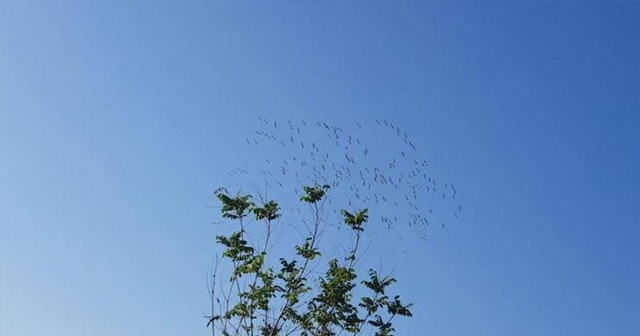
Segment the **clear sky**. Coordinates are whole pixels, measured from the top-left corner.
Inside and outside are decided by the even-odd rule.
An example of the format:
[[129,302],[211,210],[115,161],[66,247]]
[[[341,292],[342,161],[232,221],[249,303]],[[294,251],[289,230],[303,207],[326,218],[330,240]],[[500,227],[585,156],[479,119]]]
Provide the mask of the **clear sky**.
[[207,335],[201,310],[207,305],[205,276],[213,255],[216,213],[212,191],[221,184],[235,185],[228,172],[254,153],[239,145],[253,130],[258,116],[274,120],[323,121],[349,128],[356,122],[385,118],[404,128],[438,175],[455,182],[465,208],[457,223],[433,231],[425,243],[406,246],[412,252],[396,260],[395,272],[401,293],[415,303],[414,318],[398,322],[398,335],[559,335],[640,335],[640,215],[640,38],[640,2],[522,1],[454,4],[396,1],[187,2],[0,2],[0,336],[55,335]]

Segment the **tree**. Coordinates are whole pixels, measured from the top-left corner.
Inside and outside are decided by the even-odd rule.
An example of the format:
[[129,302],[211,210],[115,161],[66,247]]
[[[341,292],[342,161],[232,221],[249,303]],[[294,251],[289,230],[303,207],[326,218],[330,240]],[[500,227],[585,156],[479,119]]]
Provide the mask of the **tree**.
[[[323,255],[321,242],[323,226],[322,214],[329,186],[325,185],[304,186],[300,200],[308,205],[312,214],[304,240],[293,246],[291,257],[280,257],[274,262],[272,243],[274,226],[283,214],[277,201],[261,199],[256,203],[250,194],[231,196],[224,187],[217,190],[216,195],[221,204],[222,217],[237,224],[229,235],[218,235],[215,240],[223,249],[221,260],[216,259],[209,287],[211,303],[211,314],[207,316],[212,335],[232,336],[245,335],[274,336],[278,335],[325,336],[342,334],[355,335],[372,332],[376,336],[392,335],[394,331],[393,320],[396,316],[411,316],[410,304],[404,304],[398,295],[392,296],[388,293],[389,287],[397,281],[392,277],[382,277],[371,268],[366,277],[360,280],[356,268],[362,236],[369,218],[368,208],[355,211],[340,210],[343,222],[352,238],[351,245],[342,256],[328,258]],[[231,266],[230,274],[222,279],[219,268],[222,261]],[[256,232],[261,235],[261,240],[256,239]]]

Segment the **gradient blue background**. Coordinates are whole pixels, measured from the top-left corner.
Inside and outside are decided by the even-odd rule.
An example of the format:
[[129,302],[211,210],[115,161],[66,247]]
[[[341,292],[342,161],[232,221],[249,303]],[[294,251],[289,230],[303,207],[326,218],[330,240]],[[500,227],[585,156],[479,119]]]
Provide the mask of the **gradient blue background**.
[[243,140],[257,116],[350,125],[361,119],[386,118],[402,126],[443,176],[455,181],[465,204],[460,222],[431,236],[426,245],[410,246],[413,256],[398,261],[395,272],[403,294],[415,301],[414,318],[398,322],[398,335],[640,335],[640,215],[640,2],[527,2],[453,3],[334,1],[264,3],[250,2],[93,2],[0,2],[0,8],[0,335],[4,336],[49,335],[207,335],[201,310],[207,307],[205,276],[213,255],[214,188],[228,182],[226,172],[246,155],[222,144]]

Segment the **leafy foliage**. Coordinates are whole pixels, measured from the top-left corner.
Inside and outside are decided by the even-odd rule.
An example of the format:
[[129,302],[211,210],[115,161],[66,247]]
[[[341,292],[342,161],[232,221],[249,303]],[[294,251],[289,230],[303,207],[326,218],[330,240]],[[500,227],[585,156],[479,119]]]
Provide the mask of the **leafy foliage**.
[[[375,270],[369,270],[368,279],[358,281],[358,275],[355,268],[360,240],[369,217],[367,208],[353,212],[342,209],[341,213],[350,233],[354,237],[352,246],[343,259],[331,258],[326,263],[325,270],[313,279],[311,270],[321,268],[323,264],[320,242],[321,213],[326,194],[329,189],[328,185],[304,186],[300,200],[308,204],[313,212],[313,225],[302,243],[294,246],[295,252],[294,257],[289,259],[282,256],[274,266],[269,263],[270,241],[274,223],[281,217],[280,208],[276,201],[270,200],[257,205],[250,194],[231,196],[222,188],[215,193],[222,206],[222,217],[237,222],[240,228],[227,235],[218,235],[215,240],[223,248],[222,259],[231,264],[231,273],[226,281],[216,283],[217,266],[213,275],[210,289],[212,306],[207,325],[215,336],[218,332],[223,336],[251,335],[272,336],[289,335],[312,336],[326,336],[342,334],[358,335],[367,332],[379,336],[393,335],[394,329],[392,322],[395,316],[411,316],[410,304],[404,304],[397,295],[391,298],[386,294],[389,286],[397,281],[391,277],[381,278]],[[263,222],[263,226],[251,226],[264,231],[264,244],[251,244],[244,224],[248,219]],[[369,292],[358,299],[353,298],[359,292]]]

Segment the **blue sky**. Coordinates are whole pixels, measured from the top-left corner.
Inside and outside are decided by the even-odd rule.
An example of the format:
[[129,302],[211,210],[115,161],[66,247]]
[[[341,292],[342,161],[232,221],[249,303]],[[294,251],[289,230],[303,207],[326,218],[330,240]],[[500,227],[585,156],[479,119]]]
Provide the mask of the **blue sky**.
[[239,145],[255,127],[258,116],[274,120],[325,121],[345,128],[378,118],[392,121],[412,136],[421,157],[430,160],[434,174],[456,183],[464,209],[460,219],[443,230],[432,228],[427,242],[408,245],[409,253],[394,262],[399,291],[415,303],[415,318],[398,321],[398,335],[640,335],[640,253],[637,205],[640,200],[640,94],[640,4],[632,2],[519,2],[459,3],[320,1],[260,4],[256,2],[29,2],[0,2],[0,336],[40,335],[206,335],[201,309],[207,306],[205,276],[214,252],[217,214],[212,193],[218,185],[241,183],[226,173],[257,153]]

